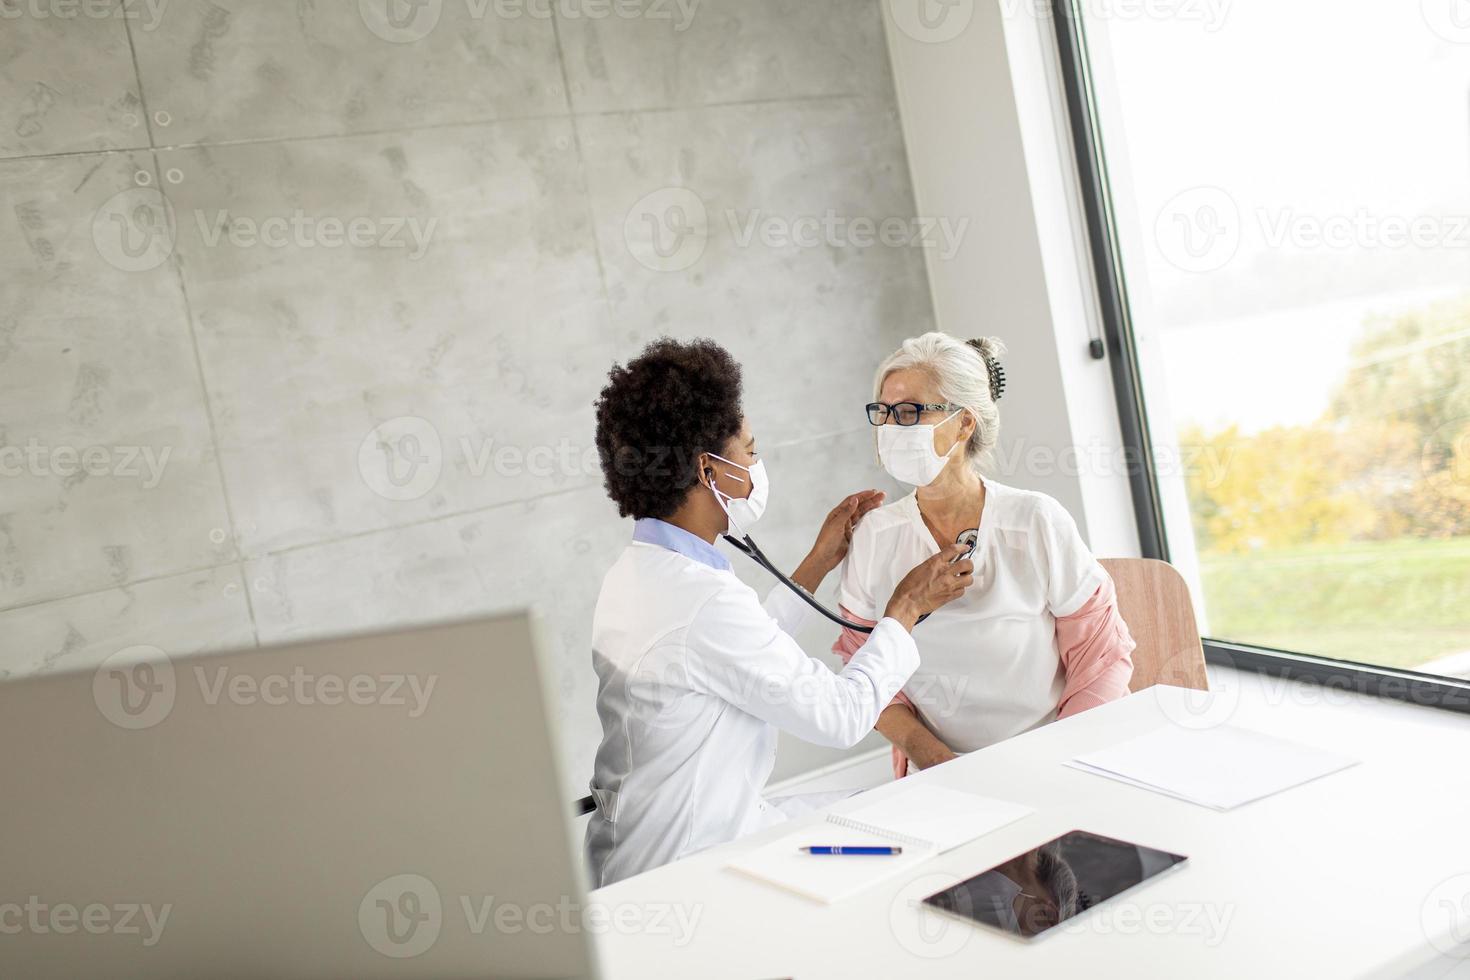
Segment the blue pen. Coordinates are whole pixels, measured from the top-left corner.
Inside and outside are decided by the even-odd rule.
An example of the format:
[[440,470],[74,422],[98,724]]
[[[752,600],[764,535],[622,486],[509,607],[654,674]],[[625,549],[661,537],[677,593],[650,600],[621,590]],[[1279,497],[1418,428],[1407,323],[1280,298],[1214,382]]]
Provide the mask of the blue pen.
[[902,848],[893,846],[807,846],[799,849],[811,855],[902,855]]

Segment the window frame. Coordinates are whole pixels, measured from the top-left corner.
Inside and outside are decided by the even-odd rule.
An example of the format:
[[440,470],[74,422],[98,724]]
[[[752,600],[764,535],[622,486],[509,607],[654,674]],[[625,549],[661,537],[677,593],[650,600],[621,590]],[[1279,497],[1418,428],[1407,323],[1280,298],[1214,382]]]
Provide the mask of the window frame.
[[[1095,92],[1079,0],[1052,0],[1048,5],[1054,27],[1062,87],[1074,155],[1091,269],[1096,287],[1142,557],[1169,561],[1169,549],[1152,439],[1149,428],[1126,278],[1121,260],[1116,216],[1100,134]],[[1206,663],[1318,684],[1323,687],[1470,714],[1470,683],[1447,677],[1235,642],[1202,638]]]

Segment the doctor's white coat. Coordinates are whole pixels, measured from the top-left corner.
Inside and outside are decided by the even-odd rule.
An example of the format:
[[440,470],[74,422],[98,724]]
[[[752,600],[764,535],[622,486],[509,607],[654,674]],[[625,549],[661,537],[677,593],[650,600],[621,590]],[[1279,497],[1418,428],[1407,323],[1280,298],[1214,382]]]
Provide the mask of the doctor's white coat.
[[882,619],[866,644],[839,674],[806,654],[792,637],[813,611],[778,583],[764,603],[734,574],[716,550],[700,542],[714,557],[701,560],[698,549],[676,549],[634,539],[605,576],[594,617],[592,645],[603,734],[590,787],[597,806],[587,829],[586,842],[593,887],[599,887],[786,819],[761,793],[774,765],[778,728],[818,745],[848,747],[863,739],[920,662],[913,638],[896,620]]

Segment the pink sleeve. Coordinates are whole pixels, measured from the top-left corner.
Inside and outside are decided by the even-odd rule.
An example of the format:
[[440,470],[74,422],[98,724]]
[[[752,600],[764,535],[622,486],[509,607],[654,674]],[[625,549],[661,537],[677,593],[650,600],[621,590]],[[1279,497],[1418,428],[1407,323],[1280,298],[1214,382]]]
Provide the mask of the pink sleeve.
[[1056,618],[1056,637],[1066,679],[1058,710],[1058,718],[1064,718],[1127,695],[1132,672],[1131,654],[1136,645],[1118,610],[1114,585],[1110,577],[1106,577],[1097,590],[1073,615]]
[[[832,647],[832,651],[846,664],[852,657],[868,640],[868,635],[850,628],[844,628]],[[896,745],[892,747],[892,758],[895,778],[903,778],[907,773],[908,759]],[[865,619],[854,614],[844,606],[838,605],[843,618],[868,626],[876,625],[875,621]],[[890,704],[902,704],[913,710],[912,703],[901,690]]]

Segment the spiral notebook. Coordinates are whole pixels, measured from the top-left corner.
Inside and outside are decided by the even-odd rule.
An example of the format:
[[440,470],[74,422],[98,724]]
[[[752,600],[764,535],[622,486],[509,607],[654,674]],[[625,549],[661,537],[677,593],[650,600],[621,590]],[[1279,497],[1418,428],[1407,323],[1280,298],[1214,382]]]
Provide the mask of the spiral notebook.
[[[734,858],[728,867],[817,901],[832,903],[862,891],[942,853],[1005,826],[1033,812],[1028,806],[935,786],[909,786],[883,799],[839,813],[828,813],[824,821],[810,824]],[[858,845],[891,844],[904,848],[900,856],[825,856],[803,853],[800,848],[813,845]]]

